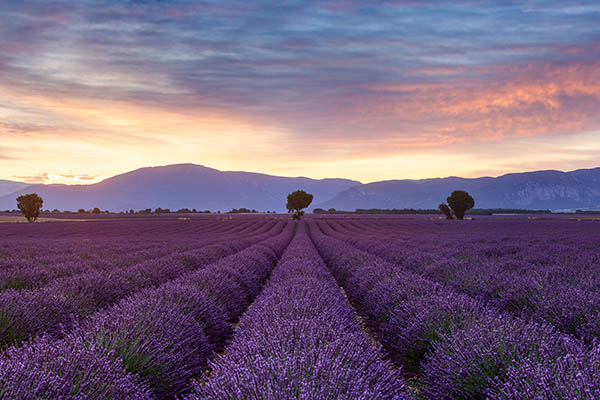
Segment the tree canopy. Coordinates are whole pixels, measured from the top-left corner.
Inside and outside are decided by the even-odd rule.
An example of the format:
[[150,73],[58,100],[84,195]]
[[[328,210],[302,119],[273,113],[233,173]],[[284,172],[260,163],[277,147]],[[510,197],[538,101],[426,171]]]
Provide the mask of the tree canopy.
[[450,209],[446,204],[443,203],[438,206],[440,210],[446,217],[446,219],[453,219],[452,213]]
[[286,207],[290,213],[294,210],[293,219],[300,219],[305,213],[301,210],[308,207],[311,203],[313,199],[313,195],[306,192],[302,190],[298,190],[287,195],[287,203]]
[[18,196],[17,199],[17,207],[23,214],[28,221],[28,222],[32,222],[36,221],[39,216],[41,209],[43,205],[43,199],[35,193]]
[[462,220],[466,211],[474,207],[475,201],[468,192],[461,190],[457,190],[452,192],[452,193],[447,199],[448,204],[455,214],[457,219]]

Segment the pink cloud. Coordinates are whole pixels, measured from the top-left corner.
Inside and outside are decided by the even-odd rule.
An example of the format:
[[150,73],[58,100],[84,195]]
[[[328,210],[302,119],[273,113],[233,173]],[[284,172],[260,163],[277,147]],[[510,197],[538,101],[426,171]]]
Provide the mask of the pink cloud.
[[[492,140],[514,136],[531,136],[576,133],[600,128],[600,119],[597,112],[600,106],[600,62],[560,65],[549,64],[518,66],[503,66],[487,69],[495,78],[434,82],[366,85],[368,95],[355,105],[351,114],[356,124],[376,123],[383,130],[387,129],[389,134],[395,131],[404,135],[409,134],[453,136],[457,140]],[[398,130],[393,128],[393,122],[398,122]]]

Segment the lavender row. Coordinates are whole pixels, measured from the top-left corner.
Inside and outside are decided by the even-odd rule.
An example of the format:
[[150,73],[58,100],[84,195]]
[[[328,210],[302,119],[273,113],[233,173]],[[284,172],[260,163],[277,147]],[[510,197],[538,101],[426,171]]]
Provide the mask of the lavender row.
[[[311,232],[319,251],[346,292],[350,300],[364,317],[368,326],[382,344],[389,358],[417,377],[420,396],[426,399],[477,399],[489,397],[499,399],[528,399],[553,398],[551,392],[571,395],[563,398],[592,398],[600,393],[600,377],[594,376],[582,360],[598,362],[596,353],[588,351],[585,345],[557,331],[548,324],[525,321],[489,307],[485,303],[455,292],[450,288],[430,281],[371,254],[358,250],[339,240],[326,235],[315,225],[311,225]],[[571,360],[571,366],[581,369],[562,373],[563,381],[546,379],[542,385],[540,374],[551,376],[561,374],[559,365],[564,359]],[[586,397],[580,393],[594,394]]]
[[[23,266],[33,267],[37,265],[50,266],[56,263],[67,263],[73,261],[73,256],[79,256],[93,263],[103,263],[105,256],[119,255],[132,249],[141,250],[159,246],[166,239],[174,244],[192,236],[196,238],[208,237],[223,233],[231,233],[253,224],[249,220],[223,221],[214,220],[209,224],[205,221],[177,221],[163,224],[162,229],[149,229],[157,223],[149,219],[145,221],[139,221],[132,227],[128,221],[92,223],[47,223],[34,225],[25,225],[38,232],[18,234],[10,231],[23,224],[4,224],[3,227],[9,227],[0,231],[0,270]],[[63,234],[59,237],[55,236],[58,232]],[[110,225],[109,229],[104,225]]]
[[188,391],[191,387],[191,378],[201,374],[213,352],[223,347],[233,328],[232,324],[258,293],[292,236],[294,228],[289,223],[278,235],[219,261],[203,269],[192,272],[156,288],[145,289],[123,300],[119,304],[94,314],[61,340],[53,341],[46,338],[37,339],[21,348],[11,348],[0,360],[0,399],[20,398],[24,400],[44,398],[61,399],[169,399]]
[[[177,234],[179,233],[192,234],[209,231],[218,226],[224,220],[212,217],[208,218],[163,218],[154,216],[139,219],[118,217],[111,219],[48,223],[33,224],[11,223],[3,224],[3,228],[0,232],[0,239],[4,242],[20,243],[25,239],[34,240],[44,239],[61,240],[85,239],[92,237],[108,237],[112,238],[144,235],[149,236]],[[236,221],[248,221],[250,218],[240,218]]]
[[210,377],[204,385],[198,385],[188,400],[265,399],[409,399],[406,388],[398,372],[391,369],[387,362],[381,360],[377,350],[363,333],[342,293],[313,246],[306,232],[305,225],[300,224],[295,237],[285,252],[264,290],[241,319],[232,343],[227,348],[225,354],[210,364],[211,370]]
[[[372,252],[382,247],[387,249],[378,254],[391,258],[420,273],[444,283],[451,283],[453,287],[505,310],[515,312],[527,319],[537,318],[547,320],[567,332],[586,338],[593,345],[587,346],[568,340],[562,342],[559,358],[557,352],[546,349],[508,369],[505,383],[496,383],[497,391],[490,397],[496,399],[599,399],[600,348],[595,339],[598,335],[598,325],[588,321],[597,321],[598,278],[597,271],[600,253],[597,248],[598,232],[596,226],[588,221],[512,221],[508,224],[495,221],[484,221],[478,225],[452,226],[455,231],[453,237],[446,231],[440,232],[439,226],[414,235],[414,230],[399,229],[397,224],[387,225],[386,235],[369,241],[358,239],[363,224],[358,224],[358,229],[349,233],[361,247]],[[391,235],[401,238],[392,240],[395,246],[392,252],[384,243]],[[585,325],[592,326],[587,335],[580,330]],[[470,263],[470,268],[462,268],[456,263]],[[532,302],[538,305],[530,308],[522,306]],[[462,246],[456,246],[456,242],[463,242]],[[436,263],[441,258],[447,262]],[[539,310],[532,314],[531,309]]]
[[227,224],[228,230],[221,232],[204,233],[191,240],[187,238],[183,241],[180,236],[134,237],[123,242],[107,238],[96,239],[93,244],[88,241],[76,240],[46,240],[41,243],[29,240],[24,242],[20,245],[12,243],[8,244],[7,250],[0,258],[0,290],[11,288],[19,289],[24,288],[32,289],[41,287],[56,279],[70,276],[91,270],[106,271],[117,268],[124,268],[146,260],[165,256],[171,253],[187,251],[197,246],[198,240],[213,239],[220,234],[232,235],[236,233],[251,232],[254,224]]
[[[424,247],[424,243],[433,241],[430,235],[418,239],[416,247],[409,248],[402,242],[393,239],[382,241],[382,236],[357,236],[355,232],[348,232],[345,239],[360,248],[402,265],[432,280],[451,286],[458,291],[483,300],[497,308],[520,316],[526,319],[543,320],[555,326],[562,331],[584,339],[589,343],[600,337],[600,254],[597,248],[598,235],[578,233],[578,245],[563,245],[572,239],[568,230],[564,237],[556,228],[556,221],[552,221],[553,230],[546,233],[546,245],[534,244],[524,238],[517,240],[520,236],[496,247],[482,245],[477,240],[469,241],[464,238],[472,234],[467,227],[459,234],[463,243],[459,252],[443,246],[428,250]],[[578,226],[596,228],[587,222]],[[557,237],[561,239],[563,246],[556,244]],[[547,247],[548,243],[555,247],[551,252]],[[523,246],[528,247],[527,252],[521,251]],[[596,241],[589,243],[590,238]]]
[[142,288],[158,285],[199,267],[209,264],[267,238],[278,232],[282,227],[282,223],[269,222],[265,224],[250,236],[243,238],[222,236],[215,239],[212,245],[207,245],[178,254],[174,254],[155,260],[151,260],[121,270],[117,269],[108,273],[93,271],[58,280],[50,285],[38,290],[6,290],[0,293],[0,347],[19,343],[30,337],[45,333],[55,336],[60,336],[64,330],[69,330],[73,322],[95,312]]

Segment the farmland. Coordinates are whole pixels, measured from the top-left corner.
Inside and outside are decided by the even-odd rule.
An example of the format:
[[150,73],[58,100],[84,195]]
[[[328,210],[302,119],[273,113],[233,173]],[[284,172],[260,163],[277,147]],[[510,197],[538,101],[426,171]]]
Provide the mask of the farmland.
[[486,399],[600,399],[600,222],[592,218],[507,216],[476,217],[463,221],[447,221],[435,216],[350,215],[328,216],[308,215],[294,222],[288,215],[223,215],[118,217],[25,224],[0,223],[0,399]]

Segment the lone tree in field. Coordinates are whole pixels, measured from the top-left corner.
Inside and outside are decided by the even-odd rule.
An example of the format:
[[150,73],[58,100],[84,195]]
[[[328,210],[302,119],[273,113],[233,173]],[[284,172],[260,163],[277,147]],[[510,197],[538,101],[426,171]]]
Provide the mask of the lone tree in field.
[[27,218],[28,222],[32,222],[36,221],[39,216],[43,203],[43,199],[35,193],[30,194],[22,195],[17,198],[17,206],[22,213]]
[[305,212],[300,210],[308,207],[311,203],[313,199],[313,195],[301,190],[291,193],[287,197],[287,203],[286,208],[288,209],[288,213],[294,211],[293,219],[299,220]]
[[462,220],[466,211],[473,208],[475,203],[473,199],[467,191],[458,190],[453,192],[447,199],[448,204],[453,211],[457,218],[457,219]]
[[452,220],[453,218],[451,210],[446,204],[443,203],[438,206],[440,210],[446,217],[446,219]]

